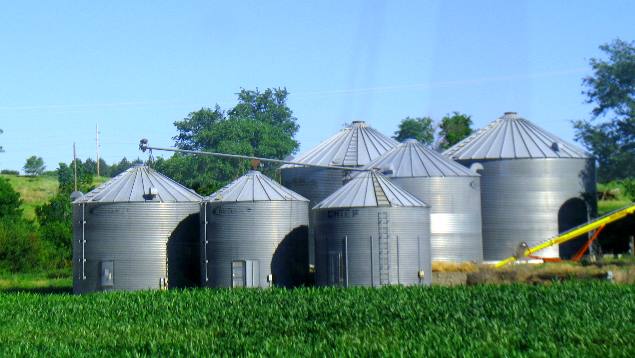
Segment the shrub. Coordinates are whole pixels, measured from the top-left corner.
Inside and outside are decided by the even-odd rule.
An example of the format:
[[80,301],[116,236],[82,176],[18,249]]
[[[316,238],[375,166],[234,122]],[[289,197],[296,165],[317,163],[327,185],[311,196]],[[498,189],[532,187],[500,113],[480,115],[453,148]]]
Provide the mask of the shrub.
[[70,267],[72,256],[72,208],[70,200],[66,195],[58,194],[47,203],[36,208],[36,213],[38,221],[40,225],[40,235],[44,248],[47,268],[61,268]]
[[0,271],[10,272],[15,273],[35,270],[41,267],[41,248],[36,228],[32,223],[21,218],[2,217],[0,220]]
[[19,176],[19,171],[6,169],[4,169],[0,171],[0,174],[11,175]]
[[629,197],[631,200],[635,200],[635,178],[627,178],[629,179],[624,179],[622,182],[623,188],[624,186],[625,195]]
[[0,178],[0,218],[9,217],[14,217],[18,218],[22,216],[22,211],[20,207],[22,203],[19,193],[15,191],[7,179],[3,178]]

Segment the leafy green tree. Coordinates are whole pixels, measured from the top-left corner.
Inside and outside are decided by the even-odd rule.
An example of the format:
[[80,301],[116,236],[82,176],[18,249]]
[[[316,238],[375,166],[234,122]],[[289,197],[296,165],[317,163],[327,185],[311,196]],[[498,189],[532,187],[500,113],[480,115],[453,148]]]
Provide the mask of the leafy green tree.
[[44,160],[40,157],[38,157],[34,155],[28,158],[23,168],[26,174],[32,176],[37,176],[41,175],[44,171],[45,169]]
[[15,191],[8,180],[0,177],[0,218],[18,218],[22,216],[22,211],[21,207],[22,201],[19,193]]
[[[635,42],[630,43],[618,39],[599,47],[607,55],[605,59],[593,58],[589,61],[593,71],[592,75],[583,79],[584,92],[587,98],[587,102],[595,105],[592,111],[592,119],[575,121],[576,137],[595,157],[599,166],[598,179],[603,182],[635,176]],[[595,122],[601,117],[606,119],[600,123]]]
[[[174,138],[177,147],[190,150],[201,150],[282,159],[295,152],[300,144],[293,138],[298,129],[297,120],[286,104],[287,91],[283,89],[269,89],[263,92],[242,90],[238,95],[238,104],[226,113],[219,107],[202,109],[191,113],[184,119],[175,123],[178,133]],[[210,194],[245,172],[249,167],[249,163],[244,160],[196,156],[188,156],[176,154],[169,159],[158,158],[154,164],[158,170],[202,194]],[[273,174],[273,167],[265,165],[264,170],[269,175]]]
[[[4,147],[0,146],[0,153],[4,152],[3,148]],[[3,132],[2,128],[1,130],[0,128],[0,134],[4,133]]]
[[[68,196],[74,191],[74,165],[72,161],[69,165],[60,162],[57,170],[58,176],[59,189],[58,191],[61,195]],[[91,190],[93,186],[93,181],[94,177],[92,172],[85,169],[81,160],[77,158],[77,172],[78,190],[84,192]]]
[[416,118],[407,117],[400,122],[398,129],[394,134],[393,138],[398,141],[402,142],[407,139],[415,139],[425,145],[430,145],[434,142],[435,128],[433,121],[430,117],[414,117]]
[[289,93],[285,88],[277,88],[275,89],[267,89],[263,92],[243,89],[238,94],[238,103],[233,109],[229,111],[229,117],[233,119],[250,119],[256,121],[267,123],[282,130],[285,134],[293,138],[299,129],[298,123],[291,110],[285,103]]
[[440,130],[439,135],[441,149],[447,149],[469,136],[473,132],[471,116],[454,111],[451,115],[449,114],[443,117],[439,126]]

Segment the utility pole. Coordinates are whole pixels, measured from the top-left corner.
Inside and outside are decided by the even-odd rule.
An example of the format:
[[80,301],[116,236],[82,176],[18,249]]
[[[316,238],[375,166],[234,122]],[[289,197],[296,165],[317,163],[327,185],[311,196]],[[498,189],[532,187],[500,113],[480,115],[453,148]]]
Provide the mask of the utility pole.
[[74,172],[74,190],[76,193],[78,189],[77,186],[77,170],[76,151],[76,146],[74,141],[73,146],[73,154]]
[[97,177],[101,176],[100,175],[100,151],[99,134],[98,123],[96,123],[96,165]]

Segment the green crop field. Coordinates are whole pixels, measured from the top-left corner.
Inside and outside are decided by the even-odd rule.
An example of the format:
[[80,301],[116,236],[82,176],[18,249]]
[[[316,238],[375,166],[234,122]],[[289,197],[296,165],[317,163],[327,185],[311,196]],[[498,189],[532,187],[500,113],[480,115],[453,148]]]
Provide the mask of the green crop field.
[[406,356],[635,356],[635,286],[596,282],[571,282],[540,286],[523,285],[414,288],[389,287],[380,289],[204,290],[95,294],[80,296],[61,294],[0,293],[0,355],[78,356],[129,355],[241,356],[251,354],[270,356],[377,356],[381,355]]

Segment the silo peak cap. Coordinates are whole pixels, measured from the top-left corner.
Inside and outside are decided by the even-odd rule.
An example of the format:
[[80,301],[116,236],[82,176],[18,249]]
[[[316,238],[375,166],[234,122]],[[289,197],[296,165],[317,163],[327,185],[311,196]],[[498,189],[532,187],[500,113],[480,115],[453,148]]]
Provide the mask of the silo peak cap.
[[484,127],[448,149],[443,154],[456,160],[518,159],[563,158],[571,158],[586,159],[590,157],[584,150],[565,141],[513,112],[506,112],[503,116]]
[[200,202],[202,198],[197,194],[188,188],[144,165],[135,165],[86,194],[75,200],[74,203],[97,203],[120,202],[159,202],[163,203],[184,202]]
[[[365,165],[372,161],[399,144],[398,142],[391,138],[386,136],[362,121],[355,121],[350,125],[342,129],[337,133],[310,150],[299,155],[294,161],[298,163],[329,166],[337,166],[360,167]],[[282,168],[287,168],[296,167],[295,165],[283,165]]]
[[205,199],[206,201],[215,202],[243,202],[266,201],[307,201],[309,200],[296,193],[286,188],[260,172],[255,170],[250,170],[244,175],[229,184]]
[[405,142],[368,164],[365,169],[378,169],[384,174],[391,178],[405,178],[446,177],[474,177],[479,175],[460,164],[427,147],[419,142],[415,140],[409,142]]
[[314,209],[339,208],[370,207],[428,207],[428,205],[421,201],[405,190],[392,183],[383,175],[374,171],[365,171],[359,173],[346,184],[314,207]]

